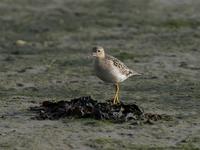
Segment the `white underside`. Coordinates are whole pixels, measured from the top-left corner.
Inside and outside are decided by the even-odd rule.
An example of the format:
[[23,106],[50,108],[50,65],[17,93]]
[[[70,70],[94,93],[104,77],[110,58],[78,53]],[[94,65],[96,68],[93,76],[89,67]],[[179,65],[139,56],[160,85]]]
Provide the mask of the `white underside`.
[[127,76],[123,74],[120,72],[118,71],[120,70],[114,69],[112,74],[115,76],[117,82],[122,82],[127,79]]
[[117,82],[122,82],[128,78],[128,77],[120,72],[116,67],[111,67],[113,68],[109,68],[109,70],[107,69],[102,69],[100,68],[96,69],[98,68],[94,69],[96,70],[96,75],[102,80],[106,82],[116,83]]

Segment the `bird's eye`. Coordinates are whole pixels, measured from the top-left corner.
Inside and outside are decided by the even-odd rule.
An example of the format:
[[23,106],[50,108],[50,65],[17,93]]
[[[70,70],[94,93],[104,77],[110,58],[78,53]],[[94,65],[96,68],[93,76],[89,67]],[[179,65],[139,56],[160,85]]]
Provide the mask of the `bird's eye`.
[[99,52],[100,52],[100,50],[96,51]]

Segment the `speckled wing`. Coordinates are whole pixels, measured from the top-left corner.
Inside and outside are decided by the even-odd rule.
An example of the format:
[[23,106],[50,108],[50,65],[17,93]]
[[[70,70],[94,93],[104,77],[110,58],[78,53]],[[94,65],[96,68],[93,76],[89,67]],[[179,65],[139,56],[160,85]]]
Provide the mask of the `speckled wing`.
[[130,69],[122,62],[116,58],[112,56],[108,55],[106,55],[106,59],[111,61],[112,64],[116,67],[117,67],[117,70],[118,68],[120,72],[128,77],[134,75],[136,72]]

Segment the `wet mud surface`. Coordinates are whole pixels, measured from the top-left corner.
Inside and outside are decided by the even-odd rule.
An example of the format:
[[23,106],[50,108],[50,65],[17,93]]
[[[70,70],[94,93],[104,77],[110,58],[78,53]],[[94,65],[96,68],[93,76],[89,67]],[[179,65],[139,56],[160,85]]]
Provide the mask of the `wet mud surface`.
[[[200,60],[200,0],[194,0],[77,0],[0,0],[0,150],[67,150],[116,150],[120,149],[132,150],[151,149],[168,150],[175,149],[182,150],[199,149],[200,145]],[[144,74],[139,77],[132,77],[120,84],[120,100],[124,105],[119,107],[110,106],[106,100],[114,95],[114,86],[104,83],[94,75],[92,61],[89,57],[93,45],[99,45],[104,47],[107,53],[120,59],[130,68]],[[130,104],[134,104],[125,109],[142,113],[140,117],[149,118],[141,121],[132,119],[127,121],[123,118],[120,124],[108,119],[99,120],[94,118],[109,117],[104,112],[103,107],[108,112],[114,109],[119,116],[129,116],[120,108]],[[80,115],[60,118],[66,111],[65,107],[69,104],[78,109],[71,109]],[[85,96],[90,94],[94,101],[87,100],[88,103],[72,99]],[[79,107],[84,108],[86,104],[91,105],[92,109],[84,109],[81,112]],[[90,113],[99,106],[103,109],[98,110],[95,115]],[[39,109],[30,112],[30,107]],[[173,119],[165,118],[162,114],[169,116]],[[134,113],[132,117],[139,116]],[[39,115],[37,119],[31,119]]]

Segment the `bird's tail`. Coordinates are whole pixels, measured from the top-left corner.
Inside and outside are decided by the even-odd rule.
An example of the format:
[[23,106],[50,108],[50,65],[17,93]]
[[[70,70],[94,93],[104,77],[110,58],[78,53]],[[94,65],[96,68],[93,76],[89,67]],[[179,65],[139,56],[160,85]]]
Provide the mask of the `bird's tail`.
[[142,75],[142,74],[132,70],[131,76],[138,76]]

